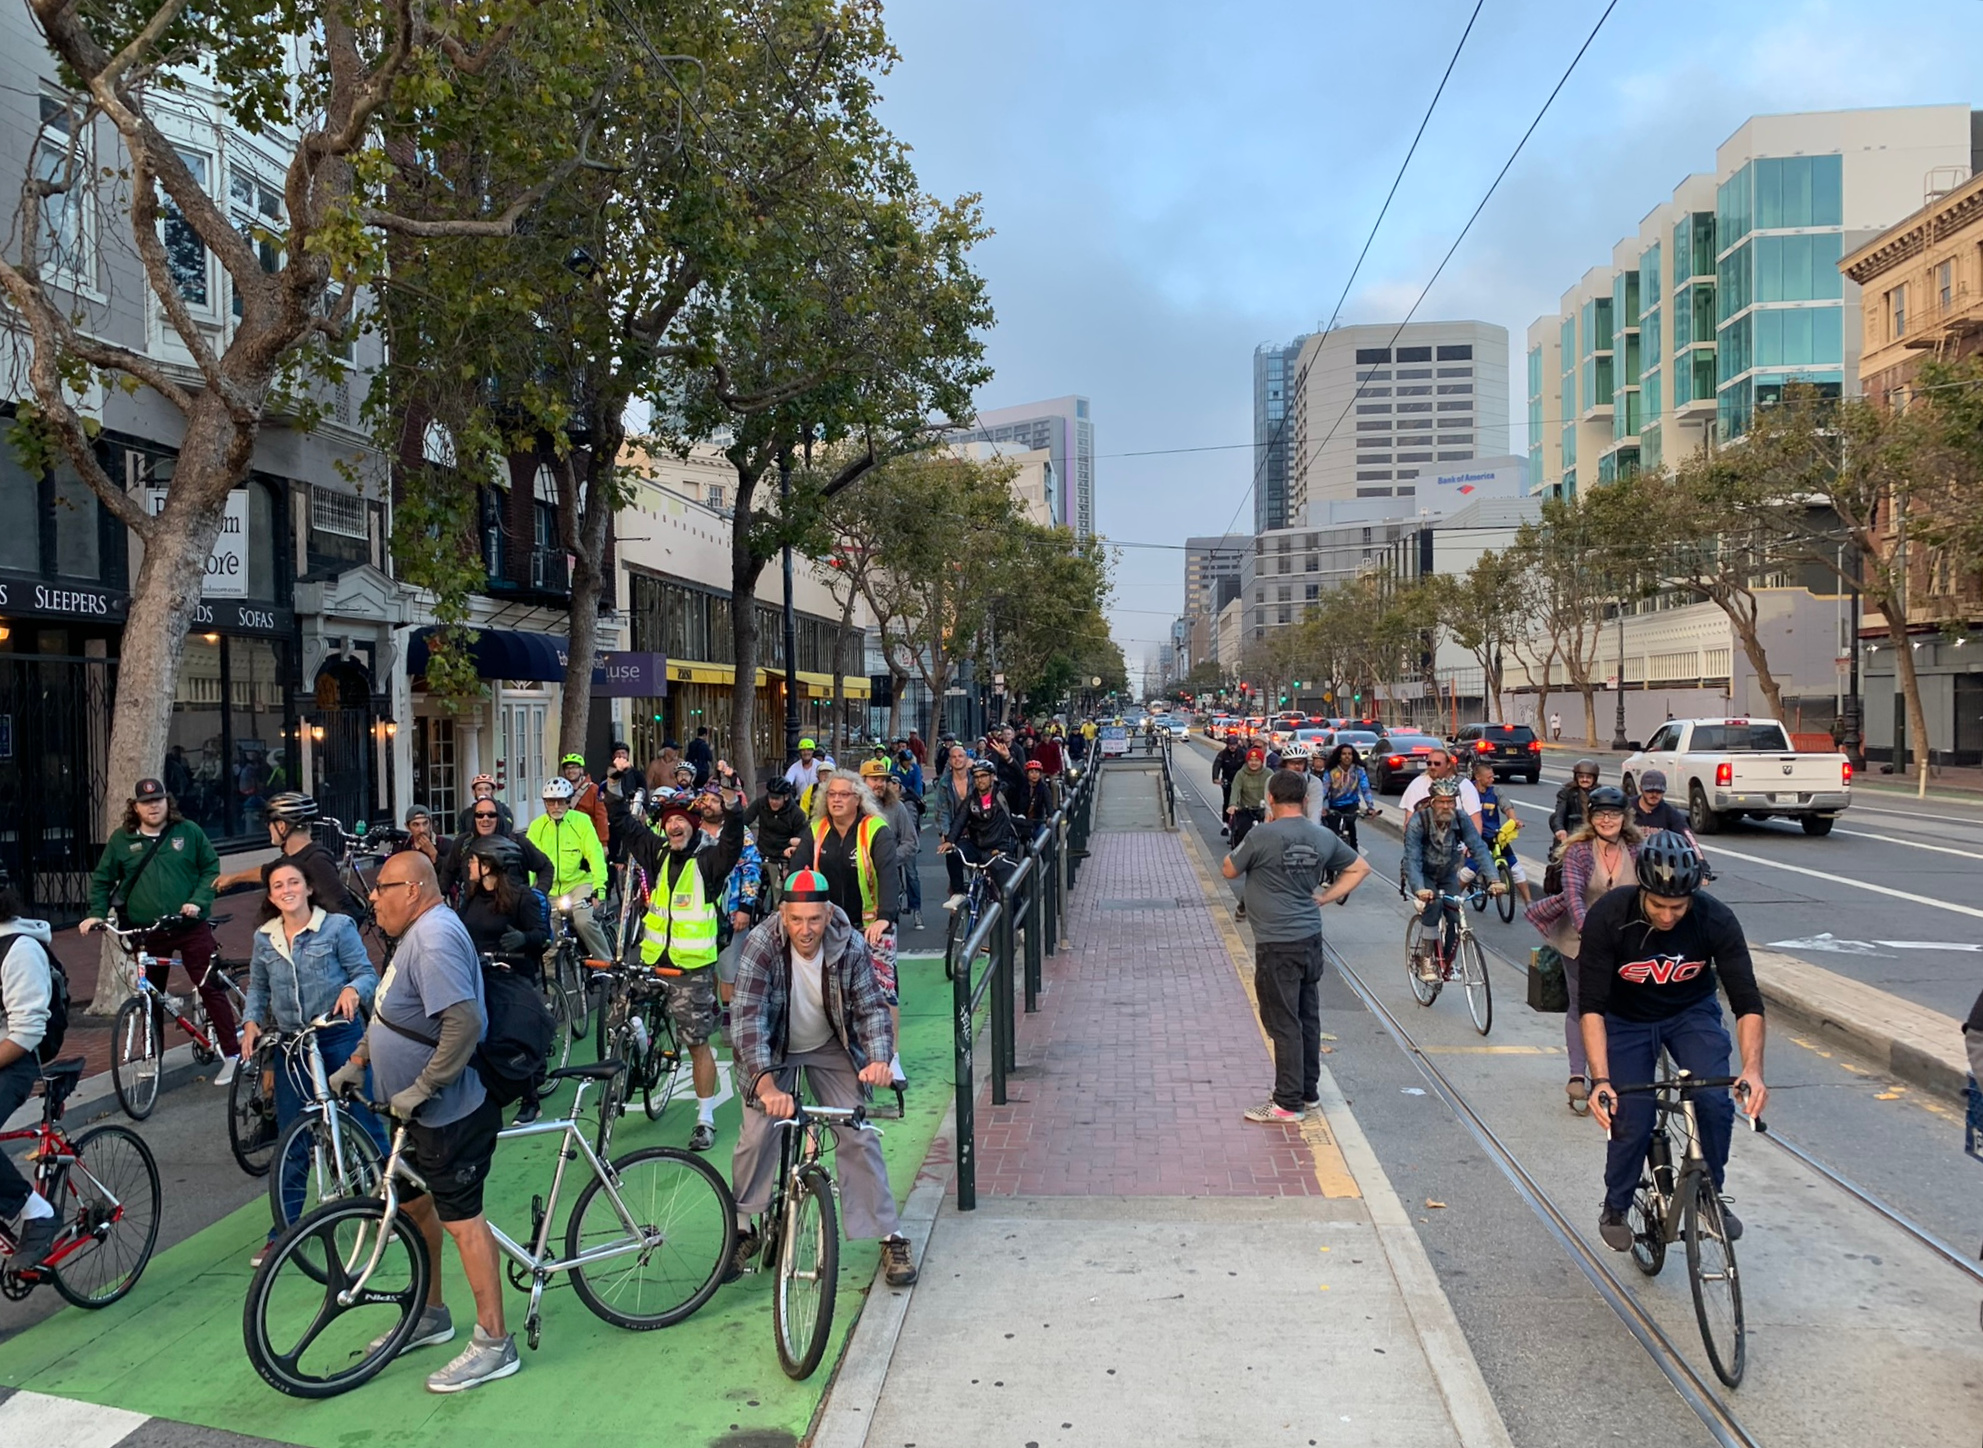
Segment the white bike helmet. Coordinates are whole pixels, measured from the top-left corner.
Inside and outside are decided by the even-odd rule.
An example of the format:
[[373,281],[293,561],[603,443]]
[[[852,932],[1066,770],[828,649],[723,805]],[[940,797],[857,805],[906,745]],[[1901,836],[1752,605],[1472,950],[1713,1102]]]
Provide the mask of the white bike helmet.
[[545,800],[561,800],[568,801],[573,797],[574,791],[572,784],[560,775],[547,780],[543,788],[541,798]]
[[1293,759],[1309,760],[1312,756],[1312,750],[1306,742],[1294,741],[1283,746],[1280,752],[1283,763]]

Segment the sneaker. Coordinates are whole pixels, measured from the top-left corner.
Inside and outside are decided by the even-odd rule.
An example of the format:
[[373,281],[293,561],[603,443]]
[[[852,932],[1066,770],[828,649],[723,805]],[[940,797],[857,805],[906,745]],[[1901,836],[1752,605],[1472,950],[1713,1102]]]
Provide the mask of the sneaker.
[[[444,1305],[424,1307],[413,1334],[401,1349],[401,1353],[425,1346],[441,1344],[452,1340],[455,1332],[449,1309]],[[385,1334],[369,1343],[366,1352],[367,1357],[381,1349],[391,1334]]]
[[757,1230],[745,1228],[738,1230],[734,1249],[721,1281],[726,1284],[738,1280],[750,1270],[751,1264],[759,1249],[760,1239]]
[[1583,1076],[1570,1077],[1566,1085],[1566,1095],[1569,1107],[1575,1115],[1582,1116],[1587,1114],[1589,1107],[1589,1087]]
[[258,1269],[264,1264],[274,1245],[272,1241],[266,1241],[255,1250],[250,1259],[251,1268]]
[[1417,957],[1417,973],[1421,981],[1428,983],[1438,983],[1441,978],[1439,964],[1435,956],[1428,954],[1422,954]]
[[906,1238],[898,1235],[885,1238],[881,1244],[885,1282],[892,1287],[905,1287],[914,1284],[918,1279],[919,1273],[911,1254],[910,1245]]
[[16,1242],[10,1257],[10,1267],[18,1273],[38,1268],[53,1246],[61,1225],[60,1217],[52,1213],[26,1220],[20,1225],[16,1233]]
[[920,931],[927,928],[919,909],[912,913],[911,928]]
[[942,907],[945,911],[954,913],[965,904],[966,898],[962,893],[951,895],[944,903]]
[[690,1136],[688,1144],[690,1150],[700,1152],[710,1151],[716,1143],[716,1130],[712,1122],[698,1121]]
[[1740,1219],[1733,1211],[1728,1198],[1724,1197],[1721,1201],[1721,1211],[1726,1233],[1726,1238],[1730,1243],[1739,1240],[1743,1233],[1743,1225]]
[[224,1087],[230,1085],[234,1079],[239,1066],[239,1056],[224,1057],[211,1082],[216,1087]]
[[1242,902],[1238,905],[1235,917],[1235,921],[1244,922],[1247,918],[1246,906]]
[[450,1363],[427,1378],[426,1387],[432,1393],[448,1393],[462,1391],[515,1374],[521,1367],[513,1335],[496,1339],[486,1338],[478,1326],[472,1336],[470,1345]]
[[1627,1251],[1633,1244],[1633,1233],[1622,1212],[1607,1206],[1600,1211],[1599,1226],[1600,1236],[1607,1246],[1616,1251]]
[[1244,1112],[1244,1119],[1250,1122],[1265,1124],[1281,1123],[1286,1124],[1298,1123],[1304,1119],[1304,1111],[1289,1111],[1270,1100]]
[[1322,1104],[1319,1098],[1304,1100],[1303,1107],[1304,1113],[1309,1112],[1317,1111],[1321,1109]]

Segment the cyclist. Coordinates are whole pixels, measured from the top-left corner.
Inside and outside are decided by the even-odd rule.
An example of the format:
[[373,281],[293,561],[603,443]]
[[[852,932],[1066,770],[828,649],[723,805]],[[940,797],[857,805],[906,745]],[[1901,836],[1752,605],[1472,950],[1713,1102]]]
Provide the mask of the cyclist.
[[405,841],[397,846],[398,850],[413,849],[425,854],[436,867],[438,873],[444,872],[453,849],[453,840],[443,836],[437,836],[430,811],[426,807],[416,804],[407,811],[404,821],[407,833]]
[[922,903],[919,864],[921,822],[919,806],[907,796],[902,775],[897,770],[879,778],[879,800],[884,816],[896,837],[896,857],[901,879],[901,898],[912,929],[926,929],[920,911]]
[[1007,863],[996,871],[1002,889],[1009,872],[1016,867],[1022,848],[1018,829],[997,787],[998,770],[987,760],[969,761],[969,789],[963,798],[955,802],[938,852],[956,856],[958,863],[951,879],[956,889],[943,908],[953,912],[964,905],[963,863],[984,863],[996,855],[1005,855]]
[[[900,912],[901,895],[897,837],[864,782],[837,773],[824,784],[824,816],[812,826],[810,865],[827,880],[833,902],[865,936],[876,976],[893,1012],[898,1006],[896,922]],[[889,1063],[898,1081],[901,1076],[899,1062],[892,1059]]]
[[1425,770],[1408,784],[1400,798],[1400,808],[1408,816],[1414,814],[1427,799],[1436,782],[1451,779],[1458,787],[1460,807],[1478,831],[1483,823],[1480,797],[1471,781],[1460,775],[1452,754],[1443,748],[1435,748],[1429,753]]
[[505,835],[476,836],[467,847],[463,876],[464,885],[455,910],[479,954],[493,954],[506,965],[534,980],[541,980],[542,960],[549,939],[543,907],[522,882],[523,872],[519,843]]
[[[317,906],[307,875],[291,859],[281,859],[271,866],[269,896],[278,913],[254,933],[241,1039],[244,1053],[252,1053],[261,1034],[270,1029],[293,1033],[327,1012],[340,1018],[340,1024],[318,1031],[316,1041],[328,1074],[343,1066],[363,1037],[358,1011],[370,1007],[379,979],[351,918]],[[302,1111],[303,1095],[313,1084],[280,1061],[273,1070],[278,1139]],[[294,1222],[301,1214],[305,1194],[308,1144],[278,1166],[287,1221]],[[388,1147],[378,1121],[370,1112],[360,1112],[360,1124],[384,1155]],[[273,1224],[250,1264],[259,1267],[279,1232]]]
[[457,897],[462,887],[466,858],[477,842],[490,839],[507,840],[516,847],[514,858],[504,855],[514,872],[513,879],[522,892],[534,889],[547,895],[554,881],[555,871],[551,859],[526,837],[518,835],[505,826],[506,808],[493,798],[483,797],[476,800],[468,812],[470,827],[457,837],[446,861],[437,873],[442,888],[449,897]]
[[634,827],[645,806],[645,786],[643,774],[632,766],[630,749],[624,741],[615,741],[612,747],[610,771],[601,791],[606,808],[608,823],[607,846],[609,860],[617,864],[625,858],[625,836]]
[[1354,849],[1358,848],[1357,821],[1359,815],[1375,816],[1376,802],[1357,750],[1349,743],[1340,743],[1330,752],[1322,779],[1326,813],[1322,821]]
[[725,808],[721,835],[711,842],[701,828],[694,797],[675,795],[659,804],[661,836],[644,829],[628,837],[629,855],[649,874],[649,894],[638,951],[644,966],[680,970],[680,976],[660,976],[666,991],[668,1013],[681,1045],[689,1051],[699,1115],[688,1144],[693,1151],[708,1151],[716,1141],[714,1114],[719,1091],[716,1061],[709,1040],[717,1025],[718,995],[715,982],[719,933],[718,915],[724,883],[741,856],[744,828],[742,796],[727,765],[719,760],[716,774]]
[[456,830],[457,835],[467,835],[473,831],[475,806],[486,800],[494,803],[499,819],[500,833],[509,834],[515,832],[513,814],[507,805],[495,799],[497,783],[493,775],[483,773],[475,776],[471,782],[471,802],[459,812]]
[[[238,1067],[239,1047],[233,1010],[223,983],[211,968],[217,942],[206,918],[216,893],[220,861],[209,838],[198,825],[183,818],[158,778],[138,780],[120,828],[113,830],[89,882],[89,915],[77,929],[87,937],[114,906],[128,926],[172,916],[179,917],[151,932],[145,945],[158,958],[146,973],[154,987],[164,990],[175,950],[204,1003],[223,1059],[212,1084],[229,1085]],[[163,1008],[154,1006],[155,1025],[162,1034]]]
[[545,781],[542,798],[546,813],[531,822],[526,836],[553,864],[552,896],[570,900],[568,914],[589,958],[611,959],[611,951],[595,919],[591,901],[607,882],[604,847],[588,816],[571,812],[570,803],[575,791],[568,780],[560,775]]
[[814,739],[808,737],[798,740],[798,758],[785,772],[784,779],[798,791],[802,799],[807,798],[811,789],[818,783],[819,772],[822,761],[817,757],[817,745]]
[[604,797],[598,786],[587,774],[583,753],[567,752],[560,759],[560,774],[573,786],[571,809],[591,819],[596,834],[603,844],[610,836],[610,823]]
[[1481,759],[1473,765],[1473,783],[1481,805],[1480,829],[1496,857],[1507,862],[1511,881],[1524,908],[1531,904],[1531,895],[1525,870],[1513,844],[1519,826],[1512,802],[1499,799],[1493,764]]
[[1582,758],[1573,763],[1571,781],[1560,787],[1549,819],[1554,839],[1559,845],[1585,820],[1587,812],[1587,796],[1597,786],[1600,776],[1600,767],[1594,759]]
[[1213,759],[1211,770],[1213,782],[1220,786],[1222,794],[1221,809],[1221,836],[1230,833],[1230,805],[1233,779],[1246,764],[1246,754],[1236,730],[1228,730],[1221,750]]
[[[53,934],[45,921],[22,918],[19,895],[5,876],[0,874],[0,1123],[4,1123],[32,1094],[41,1076],[40,1052],[46,1038],[54,999],[54,971],[50,949]],[[22,1272],[38,1265],[52,1247],[60,1222],[55,1209],[17,1170],[9,1152],[0,1152],[0,1256],[9,1257],[11,1269]]]
[[1705,880],[1712,881],[1717,877],[1706,861],[1705,853],[1694,833],[1688,813],[1665,798],[1667,781],[1664,771],[1649,768],[1638,779],[1638,793],[1632,797],[1628,820],[1643,834],[1649,835],[1660,830],[1669,830],[1683,835],[1702,857]]
[[[1600,1234],[1613,1250],[1628,1250],[1633,1236],[1626,1218],[1654,1128],[1655,1104],[1647,1093],[1618,1096],[1611,1083],[1641,1084],[1653,1080],[1662,1048],[1680,1069],[1705,1078],[1727,1075],[1731,1042],[1716,995],[1717,982],[1726,990],[1735,1018],[1741,1065],[1736,1088],[1750,1117],[1759,1117],[1766,1105],[1764,1004],[1740,924],[1727,906],[1700,889],[1703,868],[1699,853],[1678,832],[1662,831],[1645,840],[1635,866],[1636,882],[1603,895],[1585,916],[1580,964],[1583,1036],[1592,1074],[1591,1115],[1609,1133]],[[1703,1148],[1718,1192],[1723,1188],[1735,1106],[1727,1090],[1717,1089],[1695,1095]],[[1723,1207],[1730,1241],[1742,1236],[1742,1222]]]
[[[732,1178],[739,1229],[736,1252],[725,1280],[741,1276],[759,1244],[749,1219],[767,1209],[780,1156],[780,1133],[773,1124],[791,1116],[800,1069],[814,1101],[833,1108],[859,1105],[861,1088],[887,1085],[896,1044],[885,999],[863,936],[832,902],[830,885],[817,871],[801,870],[787,879],[779,912],[750,932],[740,964],[732,1016],[736,1077],[747,1106],[735,1151]],[[877,1135],[835,1124],[838,1195],[848,1239],[881,1239],[885,1279],[890,1286],[911,1286],[919,1273],[902,1231]]]
[[[345,914],[361,923],[366,917],[365,905],[345,886],[337,856],[315,838],[314,825],[321,811],[315,798],[291,790],[271,796],[264,807],[270,843],[281,852],[277,859],[291,859],[303,870],[311,885],[314,897],[335,913]],[[267,923],[277,913],[267,894],[269,873],[275,860],[218,878],[217,889],[224,892],[248,884],[259,884],[262,893],[257,924]]]
[[[1282,749],[1282,768],[1301,777],[1304,781],[1302,816],[1321,826],[1327,811],[1324,786],[1318,772],[1312,768],[1314,758],[1311,746],[1296,739]],[[1268,817],[1272,818],[1272,800],[1270,795]]]
[[1036,826],[1051,818],[1058,806],[1056,789],[1047,777],[1043,761],[1037,758],[1029,758],[1025,765],[1025,782],[1022,787],[1019,807],[1015,812],[1016,817]]
[[[1266,752],[1259,744],[1247,748],[1244,767],[1233,776],[1226,814],[1232,850],[1237,850],[1252,827],[1260,823],[1264,816],[1266,800],[1266,787],[1271,775],[1265,766]],[[1246,906],[1242,898],[1237,911],[1237,918],[1243,921],[1246,917]]]
[[746,815],[746,824],[754,831],[760,856],[766,863],[767,906],[775,902],[775,890],[781,883],[809,826],[809,821],[794,796],[794,787],[784,776],[775,776],[767,782],[763,796],[751,806]]
[[[730,1002],[739,947],[732,949],[757,922],[763,909],[765,865],[746,817],[738,861],[725,877],[718,906],[718,985],[720,1005],[726,1010]],[[706,847],[718,846],[725,821],[725,809],[719,788],[712,782],[700,791],[695,805]]]
[[[1405,827],[1403,855],[1407,886],[1423,907],[1422,919],[1427,929],[1423,938],[1436,941],[1433,950],[1420,956],[1416,964],[1421,980],[1436,981],[1450,962],[1458,924],[1458,907],[1447,903],[1441,895],[1458,893],[1473,876],[1467,868],[1468,857],[1481,862],[1489,858],[1489,851],[1470,815],[1462,810],[1460,783],[1445,777],[1430,785],[1428,807],[1411,815]],[[1497,895],[1502,890],[1498,881],[1489,889]]]

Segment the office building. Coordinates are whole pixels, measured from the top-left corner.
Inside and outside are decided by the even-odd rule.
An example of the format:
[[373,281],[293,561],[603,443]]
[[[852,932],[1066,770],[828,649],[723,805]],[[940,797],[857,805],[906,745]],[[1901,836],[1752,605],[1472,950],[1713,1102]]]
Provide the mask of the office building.
[[[1245,533],[1186,538],[1184,614],[1187,618],[1200,614],[1215,615],[1236,589],[1244,559],[1252,548],[1253,536]],[[1220,597],[1221,580],[1233,580],[1233,589]]]
[[1253,472],[1254,533],[1285,527],[1289,523],[1288,502],[1289,463],[1293,455],[1294,440],[1288,412],[1291,384],[1302,347],[1310,338],[1305,334],[1284,345],[1268,342],[1257,346],[1253,355],[1254,429]]
[[1289,384],[1294,442],[1288,470],[1287,527],[1317,520],[1317,506],[1358,499],[1416,498],[1421,474],[1506,451],[1509,419],[1509,346],[1506,328],[1476,320],[1351,326],[1312,336],[1303,343]]
[[1971,172],[1976,156],[1977,118],[1966,105],[1944,105],[1752,117],[1716,150],[1714,173],[1689,176],[1611,254],[1562,295],[1558,313],[1538,318],[1527,333],[1528,452],[1534,488],[1562,495],[1648,467],[1671,466],[1701,446],[1711,429],[1723,442],[1741,436],[1752,414],[1794,382],[1856,393],[1859,379],[1859,332],[1845,322],[1860,306],[1858,284],[1838,272],[1839,257],[1918,208],[1926,191]]
[[1095,441],[1089,399],[1071,395],[1049,400],[980,412],[974,427],[956,432],[952,439],[959,442],[996,444],[1008,455],[1044,450],[1051,465],[1046,481],[1051,490],[1045,497],[1046,510],[1053,523],[1071,528],[1080,539],[1094,534]]

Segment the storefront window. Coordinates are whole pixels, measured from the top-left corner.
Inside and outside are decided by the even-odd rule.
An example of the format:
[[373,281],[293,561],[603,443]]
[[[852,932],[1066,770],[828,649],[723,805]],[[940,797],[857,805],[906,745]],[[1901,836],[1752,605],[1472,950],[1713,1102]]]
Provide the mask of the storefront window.
[[98,519],[99,503],[93,491],[72,469],[65,465],[55,470],[55,570],[58,575],[69,578],[95,580],[101,578],[101,537]]
[[285,650],[273,640],[241,637],[197,636],[187,640],[176,691],[165,766],[165,782],[183,814],[216,838],[253,838],[261,834],[261,806],[269,794],[297,787],[283,682]]
[[184,815],[215,837],[229,834],[227,812],[233,784],[223,729],[222,641],[195,637],[186,641],[174,700],[165,765],[165,784]]
[[12,448],[0,439],[0,567],[31,573],[40,572],[39,488],[38,480],[21,466]]

